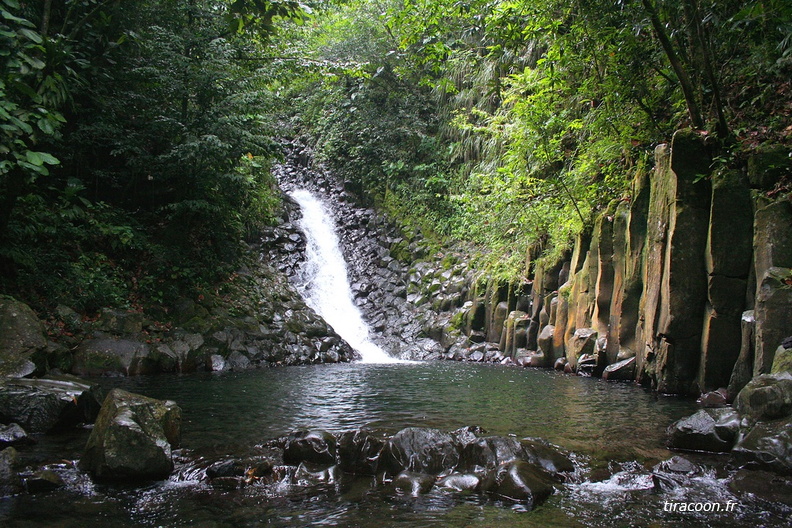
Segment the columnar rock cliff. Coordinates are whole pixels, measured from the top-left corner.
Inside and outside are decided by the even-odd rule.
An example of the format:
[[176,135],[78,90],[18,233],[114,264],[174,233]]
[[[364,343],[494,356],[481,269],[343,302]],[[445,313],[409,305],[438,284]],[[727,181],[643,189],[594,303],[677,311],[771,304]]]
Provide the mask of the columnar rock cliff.
[[[654,168],[649,173],[639,172],[635,177],[631,199],[613,202],[596,220],[591,232],[580,236],[568,258],[552,263],[537,261],[530,293],[530,315],[505,288],[489,284],[488,291],[473,301],[485,305],[486,323],[479,325],[491,341],[500,341],[500,351],[513,358],[528,357],[531,365],[550,366],[563,356],[569,371],[586,371],[612,378],[635,379],[665,393],[691,394],[729,386],[732,397],[752,376],[770,371],[777,346],[792,332],[792,205],[789,200],[772,201],[766,197],[774,182],[765,172],[779,168],[762,160],[773,155],[788,166],[790,161],[774,152],[757,154],[747,175],[726,170],[713,173],[705,138],[691,131],[679,131],[670,144],[656,147]],[[523,345],[520,341],[520,320],[531,319]]]

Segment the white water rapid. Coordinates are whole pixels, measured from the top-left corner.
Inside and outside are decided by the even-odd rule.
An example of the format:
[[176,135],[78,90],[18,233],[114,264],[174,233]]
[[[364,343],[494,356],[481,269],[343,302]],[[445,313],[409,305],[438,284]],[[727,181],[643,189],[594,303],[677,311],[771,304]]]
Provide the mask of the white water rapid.
[[357,351],[361,354],[363,362],[372,363],[388,363],[399,362],[370,340],[368,326],[364,321],[360,311],[354,304],[348,278],[346,263],[340,249],[333,219],[322,202],[311,192],[304,190],[296,190],[288,193],[300,205],[303,216],[299,223],[307,239],[306,256],[304,267],[306,285],[303,294],[307,304],[323,317],[328,324]]

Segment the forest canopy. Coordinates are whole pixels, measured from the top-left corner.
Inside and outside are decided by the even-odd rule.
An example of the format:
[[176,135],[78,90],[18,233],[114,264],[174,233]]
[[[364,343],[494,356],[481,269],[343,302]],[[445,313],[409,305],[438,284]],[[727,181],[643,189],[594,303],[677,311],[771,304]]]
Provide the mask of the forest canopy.
[[539,0],[525,1],[381,0],[377,1],[173,0],[168,2],[107,0],[0,0],[0,204],[0,287],[41,308],[65,303],[87,312],[106,305],[162,305],[212,286],[235,270],[262,226],[276,221],[279,195],[269,170],[286,140],[297,140],[362,199],[380,206],[407,231],[421,231],[441,244],[468,244],[474,264],[508,277],[527,276],[526,254],[556,259],[613,199],[629,200],[632,176],[651,167],[653,149],[680,128],[692,128],[709,140],[716,162],[740,168],[751,150],[763,144],[792,142],[792,4],[785,0]]

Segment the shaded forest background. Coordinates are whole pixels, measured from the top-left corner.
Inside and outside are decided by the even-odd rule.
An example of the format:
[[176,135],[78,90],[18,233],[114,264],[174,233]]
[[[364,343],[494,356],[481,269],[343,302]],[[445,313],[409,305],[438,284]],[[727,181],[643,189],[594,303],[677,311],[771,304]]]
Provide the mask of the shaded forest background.
[[[249,245],[263,226],[277,221],[279,198],[269,167],[281,156],[283,139],[294,139],[366,201],[383,209],[408,232],[420,231],[439,245],[465,245],[473,265],[509,279],[531,275],[529,260],[558,258],[614,197],[629,201],[632,176],[651,167],[653,149],[680,128],[692,128],[709,141],[716,164],[742,169],[753,151],[792,144],[792,5],[786,0],[701,1],[697,0],[374,1],[174,0],[168,2],[104,0],[0,1],[0,290],[45,311],[63,303],[87,314],[106,306],[166,309],[179,298],[218,290],[249,255]],[[792,188],[788,173],[769,194],[784,199]]]

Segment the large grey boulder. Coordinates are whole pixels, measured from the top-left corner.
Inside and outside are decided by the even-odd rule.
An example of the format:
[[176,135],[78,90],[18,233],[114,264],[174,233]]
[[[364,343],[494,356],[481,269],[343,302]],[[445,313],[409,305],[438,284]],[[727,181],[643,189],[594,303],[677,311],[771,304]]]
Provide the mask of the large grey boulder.
[[9,380],[0,386],[0,423],[17,423],[27,431],[33,433],[44,433],[58,428],[93,422],[99,411],[102,394],[100,387],[91,384],[74,376],[64,375],[38,379],[25,379]]
[[667,430],[669,448],[693,451],[722,452],[729,452],[736,442],[740,426],[740,418],[734,410],[729,408],[706,408],[700,410],[691,416],[683,418],[673,423]]
[[761,375],[755,378],[744,387],[737,396],[734,402],[734,406],[743,418],[747,418],[750,422],[764,421],[784,418],[792,414],[792,374],[787,373]]
[[38,351],[46,348],[47,342],[44,326],[30,307],[8,296],[0,295],[0,377],[10,376],[19,377],[31,374],[36,369],[32,356]]
[[80,344],[75,353],[74,359],[73,372],[78,375],[91,376],[114,375],[122,375],[129,376],[154,373],[158,371],[156,361],[150,357],[150,347],[145,343],[131,339],[100,338],[87,340]]
[[180,440],[181,410],[174,402],[158,400],[114,388],[108,395],[104,402],[80,462],[80,468],[101,479],[156,479],[166,477],[173,469],[172,448],[178,446]]

